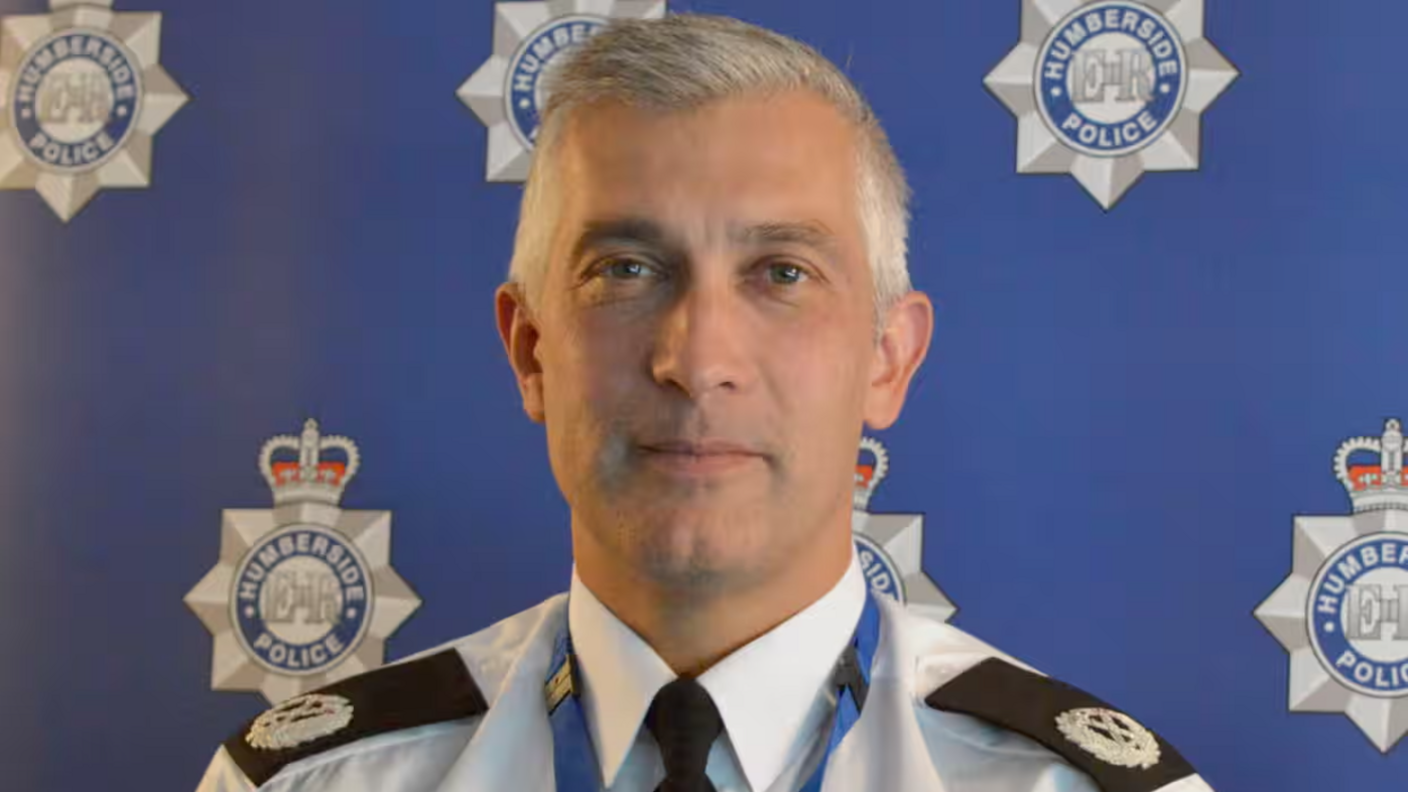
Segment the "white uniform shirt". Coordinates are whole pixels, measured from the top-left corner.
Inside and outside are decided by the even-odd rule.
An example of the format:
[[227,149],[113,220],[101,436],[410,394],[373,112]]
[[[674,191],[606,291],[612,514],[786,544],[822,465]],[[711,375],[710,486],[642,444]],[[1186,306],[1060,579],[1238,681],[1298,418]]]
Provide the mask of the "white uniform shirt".
[[[1100,792],[1092,779],[1034,740],[969,716],[931,709],[923,698],[984,659],[996,657],[1021,665],[954,627],[914,615],[888,597],[880,596],[881,633],[863,714],[827,762],[824,792]],[[569,614],[568,597],[562,594],[441,649],[454,648],[491,706],[486,715],[381,733],[290,762],[258,789],[264,792],[554,792],[552,734],[543,695],[555,640]],[[707,770],[720,792],[792,792],[800,788],[823,753],[835,702],[829,686],[830,671],[855,628],[865,585],[854,557],[851,568],[831,592],[763,637],[737,651],[699,678],[718,705],[728,733],[712,749]],[[639,725],[655,691],[674,676],[654,652],[574,580],[571,621],[583,677],[583,702],[592,743],[612,792],[649,792],[664,774],[657,749]],[[249,792],[256,789],[222,746],[201,781],[197,792]],[[1166,785],[1156,792],[1212,792],[1195,774]]]
[[[824,749],[836,700],[828,683],[839,657],[851,639],[864,606],[866,583],[858,565],[853,562],[839,582],[817,601],[776,628],[722,660],[698,678],[720,711],[725,731],[710,751],[707,772],[718,792],[792,792],[805,783]],[[665,775],[657,746],[641,724],[656,692],[677,676],[641,637],[614,616],[574,575],[569,600],[569,624],[583,682],[583,707],[606,787],[613,792],[652,792]]]

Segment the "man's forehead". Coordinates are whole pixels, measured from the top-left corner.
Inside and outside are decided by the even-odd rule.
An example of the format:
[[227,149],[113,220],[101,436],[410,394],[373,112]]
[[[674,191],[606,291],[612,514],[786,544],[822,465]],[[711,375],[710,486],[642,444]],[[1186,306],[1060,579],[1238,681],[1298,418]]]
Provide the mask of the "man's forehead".
[[[807,172],[852,170],[857,142],[856,128],[830,102],[810,90],[758,92],[720,98],[678,110],[647,108],[614,101],[598,102],[572,108],[564,126],[557,167],[566,179],[607,179],[652,166],[677,172],[681,166],[693,166],[705,174],[730,164],[773,165],[782,168],[809,165]],[[821,160],[807,158],[824,154]]]
[[574,241],[586,234],[589,242],[609,234],[646,241],[660,240],[671,232],[696,234],[705,227],[712,238],[741,243],[792,242],[820,247],[859,234],[854,126],[824,99],[808,90],[776,94],[751,94],[717,100],[683,111],[649,110],[613,103],[578,108],[561,141],[556,163],[558,182],[565,204],[558,232]]

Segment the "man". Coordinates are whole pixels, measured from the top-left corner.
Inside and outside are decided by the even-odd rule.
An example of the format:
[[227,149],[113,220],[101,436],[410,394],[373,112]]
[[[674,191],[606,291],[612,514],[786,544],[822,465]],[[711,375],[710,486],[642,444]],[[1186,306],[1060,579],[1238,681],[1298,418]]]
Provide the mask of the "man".
[[1208,788],[1170,747],[1127,716],[1021,667],[958,630],[908,613],[894,601],[868,594],[850,534],[853,470],[863,424],[880,430],[894,423],[932,334],[932,303],[909,286],[906,268],[907,186],[883,133],[863,99],[835,67],[799,42],[739,22],[701,15],[616,23],[574,53],[553,77],[534,164],[526,188],[509,283],[496,294],[498,326],[529,417],[545,426],[551,465],[571,509],[575,570],[569,592],[424,657],[359,676],[273,708],[224,744],[200,786],[204,792],[243,790],[452,790],[742,792],[881,790],[888,792],[1204,792]]

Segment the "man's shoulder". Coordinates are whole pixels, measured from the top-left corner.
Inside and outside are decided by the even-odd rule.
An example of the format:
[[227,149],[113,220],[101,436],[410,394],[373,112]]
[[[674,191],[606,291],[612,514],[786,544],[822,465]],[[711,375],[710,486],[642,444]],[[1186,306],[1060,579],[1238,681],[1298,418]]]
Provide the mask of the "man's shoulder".
[[1079,688],[1048,676],[962,630],[895,607],[887,609],[900,654],[908,659],[910,675],[906,679],[915,701],[920,728],[937,767],[998,762],[1011,777],[1009,788],[1086,788],[1117,792],[1211,792],[1190,764],[1169,742],[1132,716]]
[[518,664],[542,655],[564,614],[564,597],[559,595],[474,633],[280,703],[245,724],[222,745],[202,782],[198,792],[231,792],[260,789],[414,790],[431,787],[471,737]]
[[447,651],[455,651],[482,690],[494,692],[488,694],[491,705],[507,676],[528,649],[546,636],[555,636],[557,628],[566,616],[566,594],[557,594],[527,609],[507,617],[481,630],[411,655],[399,662],[411,662]]

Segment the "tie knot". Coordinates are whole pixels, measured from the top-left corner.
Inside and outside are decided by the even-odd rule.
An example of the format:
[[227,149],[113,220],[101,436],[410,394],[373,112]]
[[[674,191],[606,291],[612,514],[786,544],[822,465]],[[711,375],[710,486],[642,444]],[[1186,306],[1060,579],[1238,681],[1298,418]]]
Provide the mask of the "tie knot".
[[681,678],[668,683],[657,692],[645,717],[646,726],[658,744],[666,772],[666,783],[660,789],[712,789],[705,774],[709,750],[723,729],[722,719],[709,693],[695,680]]

